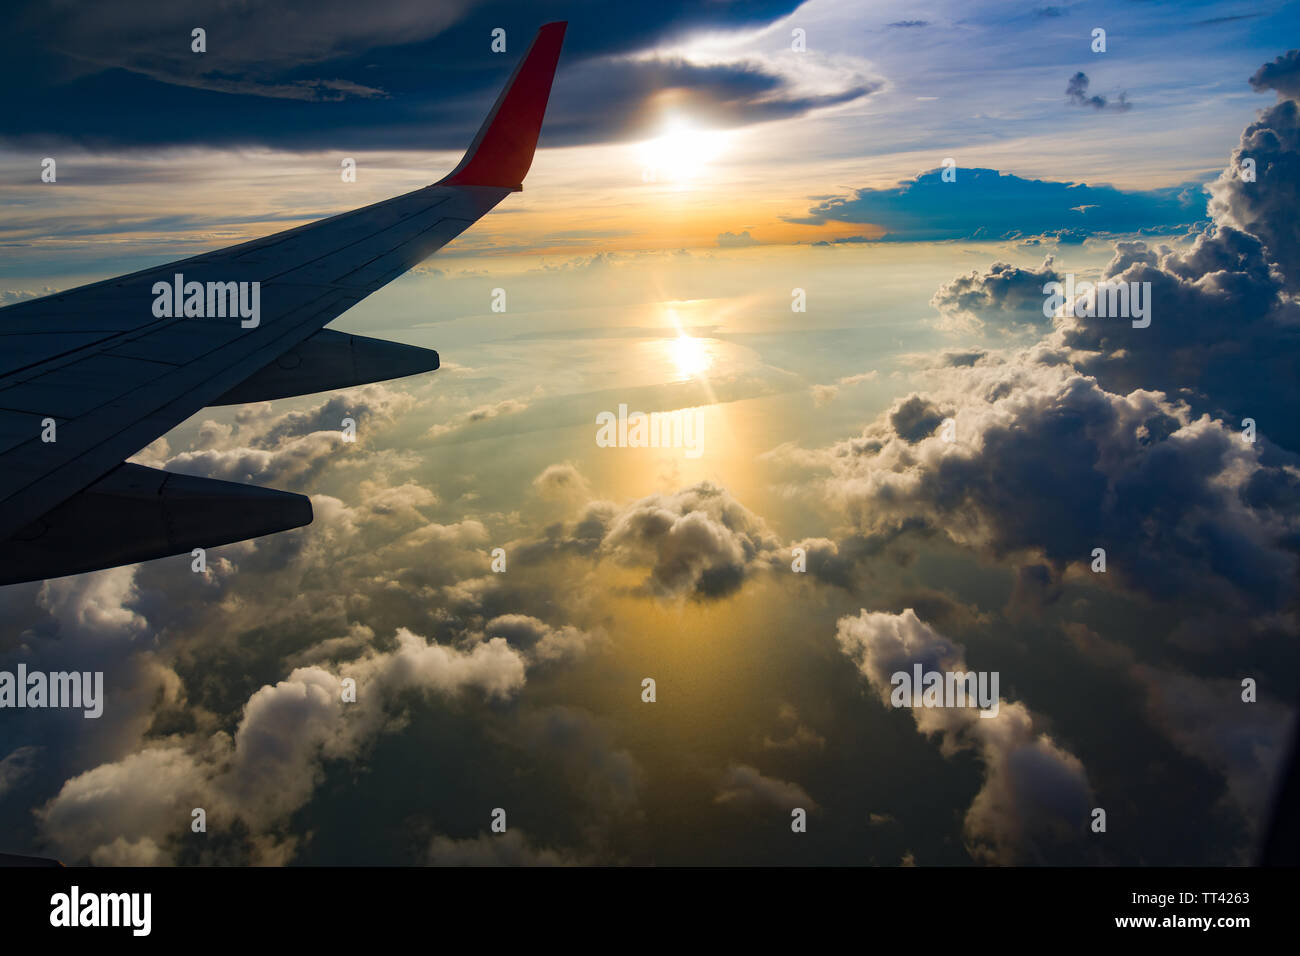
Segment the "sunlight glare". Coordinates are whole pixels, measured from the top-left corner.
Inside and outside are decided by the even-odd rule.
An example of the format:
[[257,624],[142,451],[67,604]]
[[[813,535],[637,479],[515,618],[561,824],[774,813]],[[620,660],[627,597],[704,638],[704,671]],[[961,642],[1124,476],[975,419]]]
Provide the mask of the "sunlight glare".
[[711,360],[703,340],[681,333],[671,345],[671,354],[680,378],[689,378],[703,373],[711,366]]
[[653,171],[655,179],[681,182],[699,176],[709,164],[719,157],[725,145],[726,132],[704,130],[685,122],[676,122],[658,137],[642,144],[642,160],[647,169]]

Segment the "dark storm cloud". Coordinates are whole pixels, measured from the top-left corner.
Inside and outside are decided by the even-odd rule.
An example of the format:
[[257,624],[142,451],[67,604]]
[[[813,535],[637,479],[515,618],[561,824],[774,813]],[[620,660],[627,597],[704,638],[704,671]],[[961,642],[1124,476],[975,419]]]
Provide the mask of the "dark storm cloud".
[[955,182],[942,182],[942,169],[935,169],[887,189],[859,189],[851,197],[839,197],[816,204],[802,221],[817,225],[829,221],[875,224],[886,229],[885,241],[968,239],[1004,240],[1066,231],[1066,237],[1083,237],[1104,234],[1129,233],[1149,227],[1180,231],[1204,213],[1204,192],[1198,183],[1147,191],[1124,191],[1111,186],[1032,180],[986,168],[958,168]]
[[[1139,330],[1120,320],[1068,316],[1056,337],[1077,367],[1095,376],[1106,388],[1123,391],[1141,387],[1156,388],[1185,399],[1194,409],[1226,417],[1231,425],[1239,426],[1243,418],[1255,418],[1263,435],[1292,449],[1300,449],[1300,426],[1289,412],[1300,400],[1300,386],[1294,377],[1294,358],[1300,350],[1300,311],[1284,296],[1285,279],[1269,264],[1260,239],[1226,225],[1198,238],[1192,249],[1181,254],[1168,249],[1152,250],[1144,243],[1122,244],[1104,275],[1115,282],[1150,282],[1151,325]],[[1288,223],[1278,222],[1284,230],[1294,228]]]
[[1300,50],[1291,50],[1262,66],[1251,76],[1249,81],[1252,87],[1259,91],[1270,89],[1275,90],[1284,97],[1293,100],[1300,99]]
[[[863,96],[877,84],[853,82],[838,91],[802,95],[756,60],[706,65],[636,55],[699,29],[730,29],[767,24],[798,6],[791,1],[752,4],[668,3],[646,17],[631,7],[584,0],[542,5],[521,2],[412,4],[391,2],[255,3],[233,7],[211,0],[183,7],[159,2],[70,5],[56,15],[37,3],[16,12],[25,31],[10,31],[0,43],[0,80],[30,92],[10,103],[0,121],[0,136],[106,146],[243,143],[312,148],[354,143],[353,148],[459,148],[464,147],[538,25],[549,19],[571,19],[545,134],[548,145],[603,141],[647,134],[658,117],[655,104],[671,103],[706,124],[732,126],[783,117]],[[199,25],[208,31],[206,54],[191,52],[190,30]],[[490,52],[491,30],[506,29],[507,53]]]
[[904,520],[920,520],[934,532],[999,559],[1038,554],[1039,571],[1027,571],[1022,585],[1048,589],[1067,566],[1087,567],[1095,547],[1107,549],[1108,579],[1156,598],[1222,610],[1284,610],[1293,599],[1293,584],[1298,564],[1290,541],[1298,526],[1287,510],[1300,508],[1300,483],[1292,475],[1298,459],[1242,442],[1237,434],[1152,392],[1112,393],[1069,369],[1037,365],[1030,349],[1008,364],[943,370],[939,394],[908,399],[899,409],[952,405],[956,440],[949,443],[937,434],[918,437],[910,422],[895,423],[896,413],[886,413],[856,438],[826,450],[833,476],[825,488],[847,511],[860,534],[878,534]]

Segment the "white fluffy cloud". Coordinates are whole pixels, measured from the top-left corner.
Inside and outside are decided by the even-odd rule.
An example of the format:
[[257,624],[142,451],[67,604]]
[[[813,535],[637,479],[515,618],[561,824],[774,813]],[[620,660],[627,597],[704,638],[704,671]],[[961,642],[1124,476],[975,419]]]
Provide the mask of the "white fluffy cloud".
[[[1051,852],[1080,839],[1088,830],[1091,791],[1083,764],[1037,726],[1042,721],[1020,702],[1002,702],[995,717],[982,717],[976,708],[938,707],[912,708],[911,713],[921,734],[938,737],[945,755],[971,748],[984,764],[984,783],[965,816],[966,847],[974,858],[991,863],[1047,862]],[[910,672],[918,662],[926,670],[969,672],[963,649],[920,620],[910,608],[898,614],[865,611],[839,619],[836,637],[842,651],[851,659],[886,706],[890,704],[891,675],[898,671]]]
[[650,569],[641,587],[646,593],[664,597],[688,597],[701,600],[725,597],[737,591],[751,574],[770,565],[781,545],[762,518],[750,511],[721,486],[705,481],[671,494],[657,493],[620,506],[606,501],[589,502],[580,517],[559,535],[528,543],[523,554],[536,557],[559,549],[609,559],[624,565]]

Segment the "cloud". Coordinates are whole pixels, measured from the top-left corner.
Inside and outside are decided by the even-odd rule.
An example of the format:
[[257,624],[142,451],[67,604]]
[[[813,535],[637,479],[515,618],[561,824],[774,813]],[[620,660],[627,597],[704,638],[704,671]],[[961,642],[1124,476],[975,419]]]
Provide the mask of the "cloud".
[[[495,579],[491,602],[513,604],[517,609],[482,615],[484,590],[464,618],[442,596],[484,574],[487,530],[474,518],[441,525],[425,515],[439,503],[435,493],[412,479],[390,481],[385,455],[358,444],[353,452],[369,477],[359,482],[338,462],[354,505],[323,494],[313,497],[317,518],[308,534],[281,535],[233,545],[209,556],[209,574],[192,575],[187,564],[163,561],[48,582],[35,592],[43,615],[27,638],[42,652],[28,666],[104,669],[111,694],[102,720],[58,731],[48,714],[33,735],[50,754],[21,778],[38,797],[36,821],[39,845],[68,862],[119,864],[290,862],[305,848],[292,816],[313,801],[332,767],[365,764],[379,738],[399,730],[424,708],[453,713],[476,704],[488,714],[520,695],[532,668],[553,669],[586,653],[604,636],[598,631],[541,619],[555,612],[553,599],[530,606],[528,591]],[[271,444],[274,453],[293,446],[320,424],[320,407],[286,416],[255,406],[240,411],[232,428],[201,427],[195,439],[218,449],[230,443]],[[210,834],[201,845],[187,839],[192,808],[206,809]],[[357,681],[356,703],[343,700],[343,678]],[[373,432],[388,420],[374,407]],[[401,621],[422,621],[419,632]],[[49,631],[60,640],[37,640]]]
[[940,286],[929,303],[947,318],[964,320],[967,328],[982,326],[985,320],[1007,326],[1043,327],[1051,322],[1042,314],[1045,296],[1042,290],[1044,283],[1061,280],[1061,276],[1053,267],[1053,257],[1048,255],[1038,269],[1019,268],[1004,262],[995,262],[985,274],[975,270],[965,275],[959,276]]
[[788,812],[796,808],[801,808],[810,812],[817,809],[817,804],[799,784],[765,776],[751,765],[733,764],[723,773],[714,802],[718,804],[754,807],[764,806]]
[[1300,448],[1300,429],[1286,418],[1269,414],[1272,408],[1287,407],[1300,396],[1295,380],[1285,372],[1286,357],[1300,345],[1300,310],[1284,296],[1285,281],[1269,262],[1259,238],[1224,224],[1198,237],[1189,251],[1181,253],[1136,242],[1120,247],[1103,277],[1114,282],[1149,283],[1150,327],[1135,329],[1124,319],[1066,316],[1050,344],[1059,348],[1057,359],[1066,358],[1110,389],[1157,388],[1184,398],[1194,409],[1225,417],[1235,425],[1248,416],[1268,423],[1261,427],[1273,440],[1292,448]]
[[24,779],[30,775],[34,767],[35,760],[41,748],[30,746],[19,746],[0,760],[0,798],[2,798],[21,783]]
[[[1300,423],[1292,416],[1270,415],[1271,409],[1293,407],[1300,399],[1300,389],[1286,362],[1300,345],[1300,311],[1293,297],[1300,284],[1300,227],[1293,212],[1300,200],[1300,109],[1294,99],[1282,99],[1246,128],[1223,173],[1209,186],[1211,226],[1197,235],[1190,249],[1181,252],[1140,242],[1120,243],[1104,277],[1117,281],[1150,283],[1151,326],[1124,332],[1114,320],[1067,316],[1055,340],[1076,367],[1093,375],[1108,389],[1124,390],[1145,386],[1180,395],[1194,408],[1238,422],[1247,417],[1259,420],[1269,439],[1293,450],[1300,449]],[[1271,73],[1281,85],[1295,59],[1290,53]],[[1245,175],[1246,159],[1255,161],[1255,181]]]
[[[1244,443],[1236,427],[1242,418],[1297,404],[1296,384],[1282,366],[1297,351],[1300,317],[1284,294],[1284,280],[1259,239],[1221,221],[1181,252],[1139,241],[1118,243],[1104,278],[1151,284],[1152,323],[1138,330],[1122,319],[1067,316],[1036,345],[991,357],[985,349],[951,356],[928,373],[932,388],[902,400],[855,438],[836,444],[819,456],[831,473],[825,492],[850,515],[856,534],[880,537],[912,523],[994,557],[1021,561],[1013,605],[1027,607],[1051,600],[1065,572],[1086,567],[1093,547],[1106,548],[1109,582],[1210,615],[1235,614],[1267,627],[1267,615],[1287,611],[1296,567],[1294,510],[1300,499],[1296,458],[1267,441]],[[1034,304],[1034,285],[1058,274],[1050,260],[1037,273],[997,263],[987,272],[958,277],[938,290],[932,304],[982,320],[1002,321]],[[1299,429],[1269,414],[1270,439],[1296,449]],[[1261,220],[1275,231],[1295,229],[1293,216],[1269,205]],[[945,416],[955,419],[955,443],[933,432]]]
[[810,387],[810,391],[815,407],[823,407],[831,402],[836,396],[839,390],[837,386],[833,385],[823,385],[815,384]]
[[427,862],[432,866],[466,867],[508,866],[547,867],[589,865],[581,856],[559,850],[534,846],[522,830],[508,829],[503,833],[485,833],[473,838],[455,839],[438,835],[429,844]]
[[[50,19],[32,5],[13,14],[25,27],[21,48],[5,50],[12,74],[45,77],[40,94],[48,109],[22,109],[10,115],[10,128],[21,135],[132,145],[228,142],[317,149],[336,146],[340,129],[379,148],[462,149],[531,37],[538,19],[525,0],[507,0],[487,6],[458,2],[429,5],[382,4],[359,18],[344,0],[244,4],[233,14],[218,0],[201,0],[182,9],[154,0],[135,5],[116,1]],[[884,83],[859,67],[843,69],[824,63],[801,70],[784,68],[779,58],[754,51],[754,24],[762,30],[798,4],[791,2],[746,9],[671,0],[651,19],[585,2],[584,28],[570,30],[547,118],[547,141],[553,145],[619,141],[652,136],[668,111],[687,113],[710,126],[731,127],[790,117],[862,98]],[[140,104],[144,116],[167,110],[176,122],[163,126],[105,120],[102,105],[128,97]],[[190,30],[205,22],[209,31],[207,53],[191,52]],[[488,41],[497,26],[507,30],[507,53],[494,54]],[[700,34],[716,42],[710,57],[700,57],[690,40]]]
[[768,566],[780,544],[761,518],[746,509],[725,489],[706,481],[672,494],[653,494],[619,509],[590,510],[573,531],[588,540],[599,530],[598,554],[624,564],[650,568],[643,585],[645,592],[666,597],[688,597],[699,600],[725,597],[737,591],[751,574]]
[[[294,669],[285,680],[259,688],[248,699],[233,737],[219,732],[188,744],[148,747],[69,779],[39,813],[43,833],[63,859],[111,865],[142,861],[152,864],[172,862],[175,837],[188,829],[191,807],[204,807],[211,824],[228,830],[239,819],[259,838],[255,852],[265,862],[286,862],[294,848],[294,840],[275,835],[291,814],[307,803],[323,777],[325,759],[355,759],[379,731],[396,726],[388,709],[406,692],[453,696],[473,688],[487,697],[509,698],[524,685],[526,662],[502,637],[492,638],[464,651],[430,642],[402,628],[397,632],[393,651],[371,649],[335,673],[316,665]],[[341,679],[346,676],[357,681],[356,703],[344,702]]]
[[456,431],[477,423],[524,411],[529,407],[527,403],[511,397],[494,403],[477,406],[451,422],[432,425],[427,432],[429,437],[439,437],[445,434]]
[[547,775],[564,786],[582,819],[582,829],[597,842],[601,833],[619,821],[641,824],[644,818],[641,802],[646,774],[629,751],[618,746],[612,732],[603,721],[578,708],[566,706],[551,706],[528,713],[521,722],[521,745],[545,755]]
[[828,385],[814,384],[809,388],[815,407],[823,407],[831,402],[838,394],[841,387],[850,387],[862,384],[869,381],[875,381],[878,377],[878,371],[873,369],[866,372],[841,377],[833,384]]
[[484,626],[484,634],[492,638],[502,638],[512,649],[523,650],[531,661],[538,663],[554,662],[581,656],[597,638],[592,634],[572,626],[553,627],[534,617],[518,614],[506,614],[492,619]]
[[1204,215],[1203,192],[1198,183],[1144,191],[1124,191],[1112,186],[1027,179],[988,168],[957,168],[955,182],[942,181],[943,169],[933,169],[890,188],[862,188],[850,196],[827,199],[812,206],[806,221],[816,225],[830,221],[873,224],[885,230],[884,241],[928,241],[952,239],[1006,240],[1052,233],[1083,236],[1132,233],[1142,228],[1163,227],[1175,232]]
[[1225,785],[1221,803],[1235,808],[1250,839],[1240,847],[1239,864],[1252,864],[1270,812],[1292,732],[1294,715],[1291,700],[1278,700],[1266,691],[1255,702],[1243,702],[1242,680],[1237,676],[1222,678],[1199,675],[1140,661],[1132,648],[1105,638],[1081,623],[1070,622],[1064,627],[1072,642],[1093,661],[1112,667],[1142,695],[1147,718],[1178,750],[1205,764],[1222,777]]
[[729,248],[742,248],[751,246],[760,245],[759,241],[751,236],[748,230],[739,233],[723,232],[717,236],[717,243],[720,247]]
[[[1087,567],[1094,547],[1107,549],[1108,579],[1160,599],[1220,610],[1281,610],[1287,603],[1297,560],[1288,542],[1297,527],[1286,511],[1300,490],[1288,461],[1276,460],[1209,417],[1197,417],[1159,392],[1112,393],[1067,367],[1033,363],[1034,350],[1027,350],[1005,365],[948,368],[934,373],[942,386],[935,394],[911,396],[853,438],[825,450],[821,460],[833,473],[824,486],[829,497],[847,511],[859,533],[882,535],[916,520],[926,529],[997,558],[1032,555],[1059,573],[1069,566]],[[954,442],[933,430],[944,417],[954,418]]]
[[[1298,67],[1300,52],[1291,51],[1285,59],[1287,74],[1280,67],[1271,74],[1285,98],[1262,112],[1242,133],[1239,145],[1233,150],[1227,167],[1209,187],[1212,197],[1208,209],[1216,222],[1255,236],[1263,243],[1265,258],[1280,268],[1287,292],[1300,292],[1300,227],[1294,214],[1300,199],[1300,116]],[[1253,164],[1253,173],[1247,175],[1247,161]]]
[[825,737],[803,723],[797,710],[792,704],[782,703],[778,709],[777,720],[773,731],[763,736],[761,747],[768,750],[799,752],[825,749],[826,741]]
[[1260,67],[1249,79],[1250,84],[1256,91],[1274,90],[1287,99],[1300,101],[1300,50],[1293,49]]
[[[276,413],[270,401],[240,406],[232,425],[206,421],[200,425],[196,447],[168,456],[166,443],[150,445],[133,459],[176,472],[252,484],[304,487],[330,463],[361,453],[369,433],[412,407],[414,401],[409,394],[381,385],[370,385],[330,395],[309,408]],[[355,421],[357,441],[343,441],[344,419]]]
[[[984,765],[984,781],[966,814],[964,825],[968,852],[978,861],[1000,864],[1039,863],[1062,859],[1087,831],[1088,811],[1092,804],[1091,788],[1082,763],[1037,726],[1042,721],[1020,702],[1003,702],[994,718],[981,717],[977,708],[923,707],[909,710],[920,733],[939,738],[943,753],[950,756],[962,750],[973,750]],[[926,670],[969,672],[963,649],[920,620],[910,608],[899,614],[862,611],[856,616],[844,616],[838,621],[836,637],[841,650],[854,663],[884,704],[890,704],[891,675],[919,664]]]
[[1115,100],[1109,102],[1106,97],[1099,95],[1088,96],[1087,92],[1090,82],[1088,76],[1081,71],[1075,73],[1068,81],[1065,93],[1067,101],[1073,105],[1092,108],[1099,111],[1106,110],[1125,112],[1131,109],[1132,105],[1128,102],[1126,93],[1121,92]]
[[889,414],[889,422],[895,433],[906,442],[913,444],[932,435],[947,416],[944,411],[920,395],[914,394],[895,404]]
[[1236,806],[1252,839],[1261,837],[1276,795],[1275,784],[1286,759],[1293,715],[1288,707],[1275,701],[1243,702],[1241,682],[1236,678],[1212,679],[1136,664],[1131,673],[1148,690],[1147,705],[1150,718],[1179,749],[1208,765],[1222,775],[1228,788],[1224,800]]
[[205,806],[202,777],[196,759],[178,747],[153,747],[128,755],[118,762],[103,765],[66,781],[57,798],[38,812],[39,822],[63,861],[73,863],[87,858],[96,865],[156,865],[167,861],[168,854],[161,848],[167,834],[187,830],[191,809]]
[[543,498],[554,500],[577,500],[584,501],[592,496],[589,483],[572,462],[564,462],[547,466],[533,481],[533,486]]

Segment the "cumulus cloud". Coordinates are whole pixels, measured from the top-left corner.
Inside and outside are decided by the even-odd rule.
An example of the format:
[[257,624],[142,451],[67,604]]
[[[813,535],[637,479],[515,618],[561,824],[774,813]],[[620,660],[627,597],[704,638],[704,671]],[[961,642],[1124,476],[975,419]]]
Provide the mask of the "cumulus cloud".
[[[382,456],[359,442],[352,455],[366,463],[367,478],[346,484],[352,501],[314,495],[317,519],[308,534],[276,536],[232,545],[209,557],[209,574],[192,575],[188,565],[165,561],[45,582],[33,594],[42,614],[29,634],[28,666],[104,669],[112,695],[90,738],[84,721],[69,721],[61,737],[46,718],[38,735],[51,757],[34,762],[21,752],[6,764],[6,778],[45,794],[36,819],[41,847],[68,862],[129,865],[186,862],[289,863],[303,847],[292,816],[314,798],[330,766],[365,762],[377,738],[403,727],[421,707],[498,706],[519,696],[532,667],[554,668],[589,651],[602,636],[597,632],[504,609],[485,615],[482,594],[459,607],[449,599],[457,587],[467,591],[486,569],[487,529],[472,517],[445,525],[428,519],[439,497],[414,479],[393,481]],[[261,405],[243,409],[230,429],[204,426],[196,439],[218,452],[232,444],[278,453],[307,437],[340,408],[324,403],[287,417]],[[378,428],[402,405],[379,396],[368,403],[344,399]],[[206,808],[211,836],[199,849],[187,839],[192,808]],[[528,601],[496,580],[496,605]],[[343,679],[357,681],[356,702],[343,700]],[[534,610],[554,614],[553,601]]]
[[1050,322],[1043,314],[1044,295],[1042,288],[1045,283],[1061,280],[1061,276],[1053,267],[1053,256],[1047,256],[1039,268],[1019,268],[1004,262],[996,262],[983,274],[977,270],[955,278],[940,286],[929,303],[947,318],[963,320],[964,327],[978,329],[987,321],[1005,326],[1024,325],[1030,328],[1041,327]]
[[[1161,599],[1180,599],[1208,607],[1281,610],[1287,604],[1297,560],[1287,542],[1297,529],[1288,511],[1300,493],[1292,466],[1277,462],[1220,424],[1157,392],[1112,393],[1067,367],[1011,363],[942,370],[942,389],[926,398],[915,394],[851,439],[824,451],[822,461],[831,471],[826,492],[849,513],[857,531],[880,535],[909,521],[994,557],[1036,557],[1059,573],[1071,565],[1086,567],[1095,546],[1107,549],[1109,579]],[[955,442],[933,432],[942,417],[953,417]]]
[[491,637],[504,639],[511,648],[523,650],[532,661],[540,663],[560,661],[582,655],[598,637],[573,626],[554,627],[534,617],[518,614],[506,614],[492,619],[484,626],[484,633]]
[[1123,319],[1078,317],[1069,311],[1049,345],[1058,349],[1052,360],[1066,359],[1113,391],[1156,388],[1186,400],[1194,409],[1229,418],[1236,425],[1247,416],[1261,421],[1260,430],[1279,443],[1300,449],[1300,428],[1273,410],[1291,406],[1300,396],[1294,377],[1288,374],[1287,358],[1300,346],[1300,311],[1284,296],[1284,280],[1268,262],[1259,238],[1222,224],[1211,233],[1199,236],[1189,251],[1181,253],[1165,248],[1153,250],[1138,241],[1119,248],[1103,277],[1113,282],[1149,283],[1150,326],[1136,329]]
[[781,559],[780,542],[761,517],[746,508],[725,489],[707,480],[672,493],[658,493],[621,505],[607,501],[589,501],[574,520],[548,528],[545,534],[516,544],[517,560],[533,564],[561,552],[599,560],[608,560],[624,566],[648,569],[637,593],[671,599],[711,600],[726,597],[738,591],[747,579]]
[[666,596],[687,596],[699,599],[724,597],[739,589],[748,576],[767,564],[780,545],[763,520],[744,507],[729,492],[710,482],[703,482],[675,493],[650,495],[607,515],[598,547],[601,554],[628,565],[651,567],[643,586],[650,593]]
[[585,500],[591,497],[591,488],[586,479],[571,461],[547,466],[533,481],[533,486],[543,498],[555,500]]
[[[88,859],[101,865],[172,862],[177,835],[188,830],[191,807],[204,807],[211,823],[229,829],[237,819],[261,839],[254,856],[263,862],[283,862],[293,853],[293,838],[277,836],[277,829],[310,798],[322,778],[326,759],[355,759],[382,729],[401,726],[396,717],[402,694],[411,692],[452,697],[472,688],[487,697],[510,698],[525,684],[526,660],[501,637],[491,638],[466,651],[438,644],[401,629],[390,652],[371,649],[336,673],[316,665],[297,668],[285,679],[258,689],[248,699],[233,737],[221,732],[180,745],[152,746],[69,779],[39,814],[44,835],[66,861]],[[356,680],[356,702],[344,700],[343,677]]]
[[[1242,133],[1239,145],[1233,150],[1228,165],[1209,187],[1212,197],[1208,208],[1215,221],[1255,236],[1264,244],[1263,257],[1277,265],[1288,292],[1300,292],[1300,226],[1294,214],[1300,199],[1300,91],[1296,63],[1300,61],[1300,51],[1291,51],[1285,59],[1285,74],[1281,66],[1272,72],[1267,85],[1274,85],[1284,98],[1264,111]],[[1256,78],[1283,58],[1257,72]],[[1248,174],[1247,165],[1254,165]]]
[[836,396],[839,390],[837,386],[831,385],[825,385],[813,384],[810,389],[811,396],[816,407],[823,407],[831,402]]
[[[1152,324],[1137,330],[1124,320],[1062,315],[1035,345],[998,351],[978,347],[918,362],[928,384],[874,419],[860,434],[818,451],[778,450],[783,461],[824,471],[823,491],[849,520],[835,553],[910,531],[943,538],[1011,567],[1009,617],[1078,611],[1087,601],[1059,608],[1067,583],[1115,588],[1172,610],[1161,634],[1171,647],[1212,658],[1216,653],[1295,633],[1300,460],[1300,429],[1275,411],[1296,405],[1295,380],[1288,369],[1300,324],[1289,290],[1295,273],[1289,173],[1276,203],[1239,174],[1252,149],[1271,171],[1296,163],[1295,104],[1286,98],[1252,125],[1212,193],[1211,222],[1179,250],[1142,241],[1119,241],[1102,278],[1151,284]],[[1255,832],[1287,734],[1287,708],[1240,705],[1237,679],[1184,674],[1162,661],[1142,663],[1131,649],[1093,640],[1086,647],[1102,661],[1118,657],[1146,694],[1149,723],[1179,748],[1224,776],[1227,801]],[[1046,842],[1013,829],[1024,800],[1086,807],[1086,780],[1073,757],[1042,738],[1036,716],[1014,703],[996,720],[1000,735],[951,712],[915,712],[918,727],[952,747],[976,749],[990,770],[966,821],[971,853],[984,860],[1037,859],[1065,830],[1049,825]],[[907,610],[900,614],[868,613],[841,621],[840,642],[885,699],[890,669],[911,659],[964,662],[957,647]],[[1005,263],[958,278],[940,288],[933,305],[986,323],[1005,322],[1017,303]],[[1266,414],[1257,442],[1242,441],[1240,421]],[[1107,574],[1091,574],[1088,561],[1098,546],[1107,552]],[[946,442],[933,429],[950,415],[956,441]],[[1041,288],[1018,299],[1025,310],[1042,307]],[[1048,261],[1034,282],[1055,278],[1059,267]],[[962,630],[972,625],[969,615],[949,622]]]
[[[832,472],[827,489],[852,515],[858,528],[874,534],[909,518],[959,543],[1022,560],[1016,592],[1022,604],[1053,600],[1063,570],[1086,559],[1094,546],[1107,548],[1111,578],[1162,600],[1177,597],[1202,607],[1276,613],[1288,608],[1296,560],[1290,511],[1300,501],[1295,459],[1268,441],[1244,443],[1236,427],[1243,417],[1267,416],[1259,430],[1274,442],[1300,448],[1300,430],[1275,410],[1294,406],[1300,396],[1286,364],[1300,345],[1300,317],[1286,295],[1285,264],[1259,237],[1225,221],[1245,222],[1243,183],[1230,166],[1218,183],[1210,210],[1219,221],[1182,252],[1137,241],[1119,241],[1103,279],[1150,283],[1151,326],[1135,330],[1128,321],[1066,313],[1038,345],[991,357],[977,349],[931,368],[932,390],[908,397],[854,438],[830,448],[822,461]],[[997,263],[985,274],[963,275],[940,287],[935,306],[993,322],[1042,304],[1041,282],[1060,277],[1050,259],[1036,273]],[[1252,207],[1251,221],[1284,250],[1297,227],[1286,201]],[[1294,165],[1300,157],[1295,136],[1268,139],[1277,155]],[[955,443],[942,443],[932,430],[948,414],[955,418]],[[1294,117],[1294,102],[1282,101],[1261,122]]]
[[740,248],[752,246],[760,244],[759,241],[751,236],[748,230],[739,233],[723,232],[717,236],[717,243],[720,247],[729,248]]
[[168,835],[187,829],[191,808],[205,806],[203,779],[196,759],[178,747],[157,747],[130,754],[117,763],[106,764],[67,780],[56,799],[39,811],[38,817],[61,859],[70,863],[88,859],[96,865],[155,865],[167,861],[167,853],[161,848]]
[[752,807],[764,806],[787,812],[796,808],[811,811],[817,809],[817,804],[799,784],[766,776],[752,766],[741,764],[732,764],[722,775],[714,801],[719,804]]
[[894,404],[890,411],[888,419],[894,432],[907,443],[916,443],[932,435],[947,416],[947,412],[921,395],[914,394]]
[[[1300,393],[1289,363],[1300,344],[1300,312],[1293,295],[1300,287],[1300,225],[1294,215],[1300,196],[1300,107],[1294,99],[1283,98],[1247,127],[1221,175],[1209,186],[1211,223],[1184,253],[1142,242],[1119,242],[1103,277],[1112,281],[1150,283],[1151,325],[1137,330],[1113,319],[1078,317],[1068,312],[1052,344],[1058,347],[1057,359],[1066,358],[1114,391],[1153,387],[1184,398],[1196,410],[1227,417],[1235,423],[1253,417],[1271,441],[1300,450],[1300,424],[1275,410],[1296,406]],[[1260,72],[1285,95],[1297,55],[1292,51]],[[1254,164],[1254,175],[1246,175],[1247,160]]]
[[[1135,663],[1131,674],[1146,688],[1148,711],[1153,722],[1183,751],[1221,773],[1227,785],[1225,800],[1236,806],[1250,836],[1260,838],[1271,808],[1279,769],[1284,767],[1293,715],[1290,707],[1272,700],[1243,703],[1241,681],[1233,678],[1211,679]],[[1242,863],[1254,863],[1249,857]]]
[[[305,409],[276,412],[271,402],[255,403],[240,408],[231,424],[203,421],[194,447],[166,457],[160,466],[168,470],[244,483],[280,485],[292,488],[304,486],[334,460],[351,456],[366,446],[368,433],[410,409],[414,402],[410,395],[382,385],[370,385],[332,395]],[[356,442],[343,441],[343,430],[346,417],[356,422]],[[157,446],[165,455],[167,446]]]
[[1284,97],[1291,100],[1300,100],[1300,50],[1291,50],[1272,61],[1263,65],[1250,77],[1249,81],[1252,87],[1261,91],[1269,89],[1275,90]]
[[[1002,702],[996,716],[985,719],[976,708],[942,707],[911,708],[919,732],[938,739],[945,755],[973,749],[984,765],[984,781],[965,817],[966,848],[976,860],[999,864],[1040,863],[1052,860],[1086,833],[1092,793],[1083,764],[1041,729],[1041,720],[1020,702]],[[838,620],[836,638],[843,653],[851,659],[886,706],[890,702],[892,674],[920,664],[925,671],[969,671],[963,648],[941,635],[908,609],[899,614],[864,611]]]

